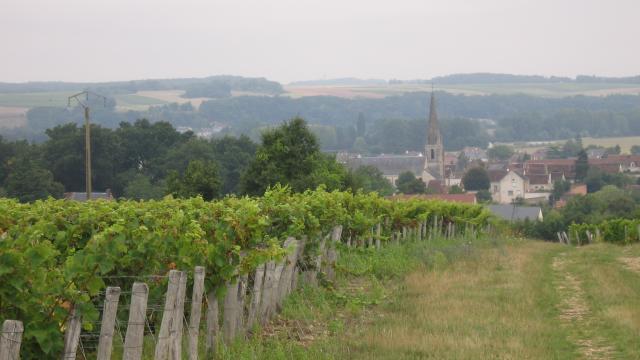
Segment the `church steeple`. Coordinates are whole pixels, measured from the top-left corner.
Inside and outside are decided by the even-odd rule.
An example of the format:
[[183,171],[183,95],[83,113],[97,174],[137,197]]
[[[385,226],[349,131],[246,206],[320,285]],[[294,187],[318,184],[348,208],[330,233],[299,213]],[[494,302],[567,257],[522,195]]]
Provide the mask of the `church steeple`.
[[435,145],[442,142],[442,139],[439,127],[439,124],[436,109],[436,102],[433,90],[431,94],[430,105],[429,118],[428,131],[427,144],[431,145]]
[[425,162],[423,174],[423,182],[429,179],[444,180],[444,151],[442,135],[439,128],[439,124],[436,109],[436,103],[434,91],[431,94],[427,136],[427,140],[425,148]]

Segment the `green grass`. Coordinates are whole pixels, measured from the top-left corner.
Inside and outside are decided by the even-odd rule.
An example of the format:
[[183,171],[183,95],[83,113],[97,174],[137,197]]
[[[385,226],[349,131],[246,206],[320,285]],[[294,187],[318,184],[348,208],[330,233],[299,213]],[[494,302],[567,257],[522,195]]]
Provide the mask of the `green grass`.
[[[601,348],[607,348],[607,352],[614,358],[640,359],[640,348],[637,341],[640,336],[640,268],[635,264],[640,264],[640,246],[621,247],[609,244],[597,244],[567,251],[565,256],[566,266],[566,271],[578,280],[579,285],[583,292],[584,303],[587,310],[581,321],[576,321],[577,325],[582,325],[571,330],[573,335],[578,340],[588,339]],[[630,261],[630,265],[622,261]]]
[[[36,92],[32,93],[0,93],[0,106],[11,107],[19,107],[28,108],[44,106],[66,107],[68,103],[68,97],[74,94],[74,92]],[[121,94],[115,96],[118,108],[129,109],[145,109],[152,105],[166,104],[168,102],[159,99],[133,94]]]
[[[380,341],[370,341],[373,337],[392,338],[396,329],[400,335],[409,323],[412,328],[415,322],[411,319],[422,319],[409,301],[420,297],[408,282],[416,274],[441,274],[448,271],[457,263],[478,263],[487,249],[496,249],[501,242],[478,241],[471,243],[466,239],[446,240],[441,239],[431,242],[415,242],[403,245],[390,245],[380,251],[343,248],[338,266],[339,278],[333,286],[316,288],[305,288],[295,293],[287,300],[282,314],[276,322],[277,326],[267,328],[248,340],[240,341],[228,348],[220,347],[217,359],[304,359],[397,358],[421,356],[425,353],[421,346],[405,348],[390,348],[380,345]],[[398,328],[387,333],[389,323],[397,324]]]

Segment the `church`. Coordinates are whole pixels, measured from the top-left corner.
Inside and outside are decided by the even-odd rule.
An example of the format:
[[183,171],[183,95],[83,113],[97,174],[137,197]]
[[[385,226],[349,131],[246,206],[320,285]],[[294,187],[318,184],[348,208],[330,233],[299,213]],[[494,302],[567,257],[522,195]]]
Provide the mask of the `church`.
[[427,184],[433,180],[438,180],[441,184],[445,184],[445,158],[442,134],[441,135],[436,108],[436,100],[433,91],[431,95],[427,131],[427,138],[424,153],[418,153],[408,152],[402,155],[382,155],[370,157],[354,156],[348,157],[342,161],[351,169],[355,169],[361,166],[373,166],[379,169],[387,180],[394,184],[400,174],[407,171],[411,172]]
[[438,180],[444,183],[445,174],[444,167],[444,150],[443,141],[439,126],[436,109],[435,97],[432,91],[431,97],[427,136],[427,140],[425,148],[425,157],[424,166],[421,179],[426,183],[432,180]]

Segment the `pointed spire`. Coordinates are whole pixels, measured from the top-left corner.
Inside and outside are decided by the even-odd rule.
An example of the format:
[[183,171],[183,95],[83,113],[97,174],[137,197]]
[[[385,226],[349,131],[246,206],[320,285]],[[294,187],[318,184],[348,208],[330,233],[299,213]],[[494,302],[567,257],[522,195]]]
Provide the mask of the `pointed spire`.
[[428,135],[427,144],[437,144],[441,143],[441,134],[439,128],[439,124],[437,116],[436,107],[436,103],[435,98],[434,91],[432,90],[430,102],[429,120],[428,129]]

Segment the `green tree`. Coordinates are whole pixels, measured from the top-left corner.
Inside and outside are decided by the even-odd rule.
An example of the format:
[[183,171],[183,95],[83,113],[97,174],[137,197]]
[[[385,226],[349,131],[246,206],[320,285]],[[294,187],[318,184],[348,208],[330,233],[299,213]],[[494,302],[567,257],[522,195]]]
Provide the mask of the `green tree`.
[[50,171],[45,169],[35,161],[25,157],[17,159],[8,176],[5,183],[5,189],[7,196],[17,199],[22,202],[29,202],[49,197],[60,198],[62,197],[64,189],[63,185],[54,181],[53,175]]
[[243,135],[237,138],[228,136],[222,138],[214,139],[211,142],[214,157],[220,167],[220,175],[223,183],[222,194],[238,193],[239,189],[239,185],[241,180],[241,174],[248,169],[250,163],[254,160],[256,152],[258,146],[248,137]]
[[124,197],[129,199],[142,200],[161,199],[166,194],[167,190],[164,183],[157,184],[153,184],[148,176],[138,173],[129,181],[124,189],[123,194]]
[[621,152],[621,148],[618,144],[612,147],[609,147],[605,149],[605,155],[619,155]]
[[424,182],[420,179],[415,177],[415,176],[412,172],[409,171],[399,174],[396,184],[398,191],[404,194],[422,194],[426,192],[426,186]]
[[221,185],[216,164],[210,161],[192,160],[188,165],[183,175],[181,175],[176,171],[172,171],[169,175],[167,181],[167,191],[171,194],[177,197],[186,198],[194,197],[200,195],[206,200],[212,200],[220,196]]
[[630,150],[631,154],[634,155],[640,155],[640,145],[633,145]]
[[559,200],[564,194],[570,190],[571,186],[570,182],[568,181],[559,179],[554,182],[553,190],[550,198],[551,202],[555,202]]
[[565,158],[574,156],[579,155],[580,152],[583,151],[582,142],[581,138],[580,138],[578,143],[578,139],[575,140],[577,141],[569,140],[562,146],[563,156],[561,157]]
[[384,177],[382,172],[376,167],[368,165],[369,166],[362,166],[349,172],[348,176],[347,187],[351,189],[354,193],[360,190],[367,192],[376,192],[381,195],[385,196],[392,195],[394,191],[392,184]]
[[490,203],[492,200],[492,196],[489,190],[478,190],[476,194],[476,200],[480,203]]
[[497,145],[486,151],[489,158],[489,159],[502,161],[507,160],[514,154],[514,150],[511,146],[503,145]]
[[575,180],[579,182],[583,182],[587,176],[589,169],[588,157],[585,150],[582,150],[578,153],[578,157],[575,162]]
[[[85,191],[85,137],[84,126],[79,128],[76,124],[70,123],[45,130],[49,139],[42,145],[42,156],[47,167],[53,174],[55,180],[63,184],[67,191]],[[124,170],[117,166],[123,155],[120,146],[120,142],[113,130],[91,124],[91,153],[93,190],[102,191],[108,188],[113,188],[115,183],[117,174]]]
[[9,172],[10,164],[11,160],[15,155],[15,150],[13,145],[5,141],[1,135],[0,137],[0,186],[3,184]]
[[452,185],[449,190],[449,194],[463,194],[464,192],[464,191],[461,187],[457,185]]
[[489,176],[487,172],[484,168],[480,167],[475,167],[468,170],[463,176],[462,180],[465,190],[469,191],[473,191],[488,190],[490,186],[490,180]]
[[193,137],[192,133],[181,134],[175,130],[171,124],[167,122],[158,122],[152,123],[145,119],[135,120],[133,124],[125,122],[121,123],[119,128],[115,131],[122,148],[122,155],[120,169],[129,169],[133,168],[144,172],[149,170],[150,165],[153,161],[163,157],[169,149],[180,143],[184,142]]
[[326,184],[330,190],[342,183],[336,180],[347,175],[343,167],[336,166],[335,159],[329,159],[320,152],[319,146],[316,138],[310,131],[305,121],[298,117],[286,122],[277,128],[266,130],[262,135],[262,144],[258,147],[255,157],[241,177],[241,191],[246,194],[255,195],[263,194],[268,187],[278,184],[290,186],[293,191],[300,192],[314,188],[321,184]]

